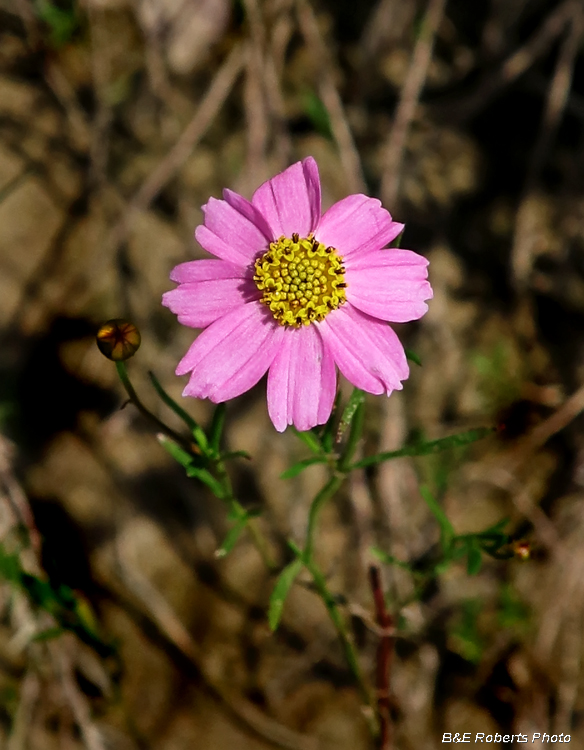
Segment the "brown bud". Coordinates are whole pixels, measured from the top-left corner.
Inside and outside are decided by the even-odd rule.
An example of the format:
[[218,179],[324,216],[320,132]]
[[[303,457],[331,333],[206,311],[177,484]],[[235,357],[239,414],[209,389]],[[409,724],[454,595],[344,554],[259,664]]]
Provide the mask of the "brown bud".
[[133,324],[123,319],[112,319],[101,325],[96,335],[96,341],[98,347],[104,356],[114,361],[123,361],[133,356],[139,348],[141,341],[140,333],[137,327]]
[[530,558],[531,554],[531,547],[528,541],[523,540],[519,540],[514,542],[513,547],[514,555],[518,558],[522,560],[526,560]]

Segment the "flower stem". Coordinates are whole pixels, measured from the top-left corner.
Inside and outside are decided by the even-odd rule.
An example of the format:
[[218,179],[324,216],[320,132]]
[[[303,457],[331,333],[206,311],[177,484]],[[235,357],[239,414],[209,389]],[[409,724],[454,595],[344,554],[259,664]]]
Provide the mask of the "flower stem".
[[[247,513],[238,500],[235,498],[231,481],[223,460],[219,459],[215,463],[217,475],[225,491],[224,498],[234,516],[239,518]],[[246,524],[254,544],[263,561],[269,572],[274,572],[278,569],[276,564],[272,558],[267,540],[259,528],[255,519],[249,518]]]
[[340,641],[349,667],[355,679],[361,700],[367,707],[372,707],[371,697],[364,681],[353,644],[350,637],[344,620],[339,610],[333,595],[328,588],[324,574],[312,559],[304,559],[304,563],[311,575],[317,590],[325,605]]
[[194,446],[192,442],[169,427],[151,412],[142,402],[136,392],[129,378],[125,361],[116,361],[115,363],[117,372],[121,382],[128,395],[130,400],[143,416],[147,418],[152,423],[162,432],[183,447],[192,454]]

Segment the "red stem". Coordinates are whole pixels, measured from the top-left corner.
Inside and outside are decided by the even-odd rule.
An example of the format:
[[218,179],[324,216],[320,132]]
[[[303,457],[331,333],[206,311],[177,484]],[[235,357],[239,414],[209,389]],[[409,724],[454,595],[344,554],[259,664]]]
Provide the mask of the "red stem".
[[392,634],[393,624],[393,619],[390,613],[386,609],[379,568],[372,565],[369,569],[369,579],[374,601],[377,623],[383,632],[377,649],[376,668],[376,681],[377,705],[380,723],[380,737],[379,744],[380,750],[391,750],[392,744],[391,698],[390,693],[390,675],[392,662],[394,638]]

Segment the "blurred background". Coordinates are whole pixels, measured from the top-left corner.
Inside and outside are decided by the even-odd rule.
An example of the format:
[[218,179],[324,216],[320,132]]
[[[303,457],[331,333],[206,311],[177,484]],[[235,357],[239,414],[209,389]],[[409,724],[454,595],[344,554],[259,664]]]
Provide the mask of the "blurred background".
[[[382,567],[388,604],[399,624],[392,675],[395,746],[403,750],[441,747],[442,732],[571,733],[573,747],[584,747],[584,426],[580,412],[584,407],[584,4],[579,0],[87,0],[0,0],[0,575],[0,745],[10,750],[342,749],[371,748],[357,693],[321,601],[306,587],[294,586],[278,633],[270,634],[265,612],[273,582],[246,536],[223,561],[213,556],[230,526],[223,506],[166,455],[149,424],[125,400],[112,363],[100,355],[93,338],[100,321],[123,316],[139,325],[144,343],[128,367],[139,394],[154,412],[179,428],[149,385],[149,369],[178,400],[184,384],[173,371],[195,335],[159,304],[174,264],[205,255],[192,238],[204,203],[227,186],[249,197],[261,182],[308,154],[320,164],[324,208],[353,191],[379,196],[396,220],[407,223],[402,245],[428,256],[435,296],[423,321],[398,327],[403,341],[420,356],[402,393],[369,399],[363,454],[394,449],[420,436],[432,439],[477,426],[505,425],[501,432],[464,450],[396,461],[353,477],[322,515],[318,553],[332,590],[343,594],[364,672],[373,676],[378,638],[367,574],[372,544],[422,571],[435,550],[440,529],[418,492],[421,482],[432,488],[460,535],[509,519],[507,531],[530,545],[530,559],[486,560],[477,576],[456,563],[420,590],[412,573],[395,566]],[[253,461],[232,464],[233,481],[243,505],[262,509],[261,525],[280,564],[286,561],[286,539],[303,540],[308,503],[326,475],[318,466],[285,483],[278,475],[307,451],[289,432],[277,437],[267,418],[264,383],[228,406],[226,444],[252,453]],[[209,403],[190,401],[184,406],[206,425],[211,415]]]

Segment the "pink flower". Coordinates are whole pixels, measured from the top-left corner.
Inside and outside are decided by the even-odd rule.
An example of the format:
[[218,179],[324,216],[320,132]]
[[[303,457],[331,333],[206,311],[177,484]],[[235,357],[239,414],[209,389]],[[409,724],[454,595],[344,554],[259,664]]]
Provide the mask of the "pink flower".
[[301,431],[326,422],[331,413],[336,391],[336,366],[351,383],[368,393],[379,394],[401,389],[410,372],[402,344],[387,322],[404,322],[421,318],[433,293],[427,279],[427,259],[409,250],[383,249],[402,232],[403,225],[395,222],[378,200],[359,194],[346,197],[321,215],[320,181],[316,162],[309,156],[263,184],[254,192],[251,202],[226,189],[221,200],[211,198],[203,208],[205,220],[195,231],[196,240],[215,258],[182,263],[174,268],[170,278],[180,286],[163,295],[163,301],[184,325],[203,329],[177,367],[177,375],[192,373],[182,395],[222,402],[246,392],[268,372],[267,395],[269,415],[278,432],[292,424]]

